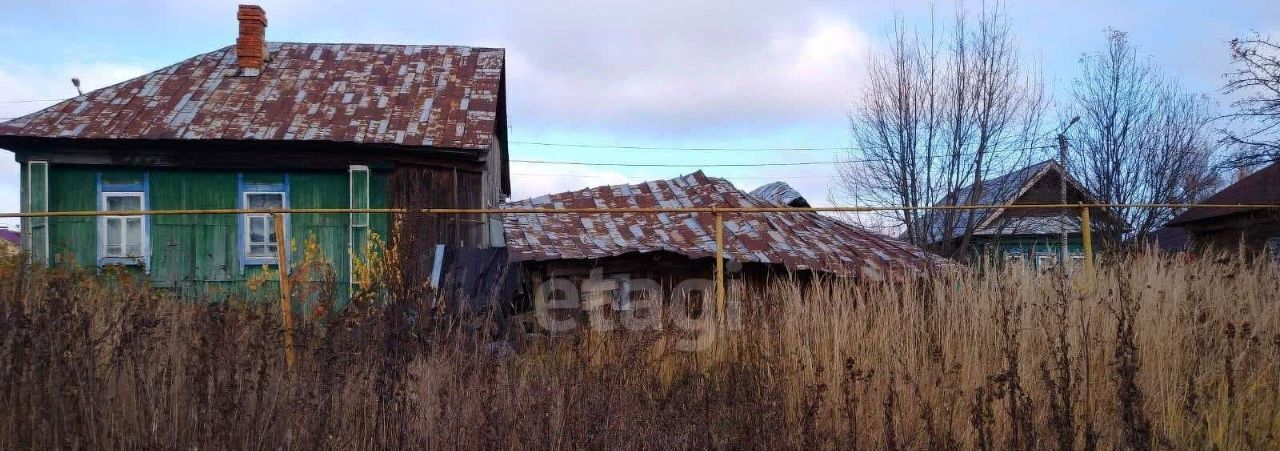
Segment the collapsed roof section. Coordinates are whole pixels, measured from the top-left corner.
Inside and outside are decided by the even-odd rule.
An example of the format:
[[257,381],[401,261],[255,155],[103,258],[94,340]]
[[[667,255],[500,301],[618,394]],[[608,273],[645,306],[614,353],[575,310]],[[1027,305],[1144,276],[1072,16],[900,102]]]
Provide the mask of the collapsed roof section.
[[[810,212],[769,213],[724,213],[724,251],[728,258],[742,262],[782,265],[791,270],[808,270],[838,275],[880,279],[917,273],[947,264],[946,260],[908,243],[873,233],[826,215]],[[542,261],[566,259],[597,259],[634,253],[671,252],[694,258],[715,257],[715,215],[710,213],[673,213],[627,212],[591,214],[513,213],[503,215],[507,244],[513,261]],[[777,208],[777,204],[740,190],[724,179],[708,177],[700,171],[683,177],[626,185],[605,186],[542,196],[506,204],[506,208],[560,209],[565,208]]]

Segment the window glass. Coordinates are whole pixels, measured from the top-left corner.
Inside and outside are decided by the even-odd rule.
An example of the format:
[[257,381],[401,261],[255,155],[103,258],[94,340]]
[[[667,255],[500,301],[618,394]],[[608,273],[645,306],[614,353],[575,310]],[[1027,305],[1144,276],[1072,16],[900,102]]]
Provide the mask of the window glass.
[[106,223],[105,242],[106,244],[105,255],[109,257],[116,257],[123,256],[123,249],[122,218],[116,217],[109,217],[104,219]]
[[[255,213],[244,215],[243,243],[245,256],[255,258],[276,258],[279,240],[275,233],[275,218],[273,214]],[[284,194],[276,192],[245,192],[244,197],[245,208],[252,209],[275,209],[284,208]]]
[[142,217],[135,216],[125,218],[125,252],[127,257],[141,257],[143,253],[143,228]]
[[266,218],[261,216],[254,216],[249,218],[249,243],[263,243],[267,242],[267,235]]
[[142,210],[141,197],[134,195],[112,195],[108,194],[106,198],[106,211],[138,211]]
[[246,193],[247,201],[247,208],[252,209],[274,209],[283,208],[283,196],[278,193]]
[[[100,230],[101,256],[108,258],[140,258],[145,256],[147,235],[145,230],[146,226],[144,217],[139,215],[129,216],[105,216],[100,218]],[[144,193],[138,192],[105,192],[102,197],[102,208],[106,211],[145,211],[144,198]]]

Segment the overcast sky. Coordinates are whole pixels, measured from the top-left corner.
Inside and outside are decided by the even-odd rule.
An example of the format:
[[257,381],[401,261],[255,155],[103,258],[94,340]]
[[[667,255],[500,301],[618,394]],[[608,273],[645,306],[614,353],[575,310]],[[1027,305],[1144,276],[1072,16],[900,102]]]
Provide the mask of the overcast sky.
[[[515,198],[606,184],[668,178],[693,171],[700,164],[831,161],[841,156],[849,138],[846,116],[857,91],[868,54],[880,47],[896,13],[914,21],[928,18],[930,2],[811,1],[572,1],[366,2],[262,0],[269,19],[268,41],[451,44],[506,48],[512,159],[687,164],[688,168],[575,167],[513,163]],[[7,103],[20,100],[66,98],[75,93],[68,79],[78,76],[87,88],[102,87],[235,42],[236,1],[190,1],[175,5],[157,2],[29,2],[3,5],[0,45],[0,117],[13,117],[43,108],[53,102]],[[1280,2],[1273,0],[1222,2],[1075,0],[1012,3],[1009,11],[1026,55],[1040,61],[1049,83],[1059,95],[1077,74],[1080,55],[1101,48],[1107,26],[1130,32],[1133,42],[1191,90],[1214,95],[1229,64],[1228,39],[1255,31],[1280,36]],[[833,167],[705,168],[708,175],[725,177],[746,190],[778,178],[792,184],[815,203],[825,203]],[[539,146],[535,142],[663,147],[816,148],[824,150],[750,151],[589,149]],[[0,162],[0,210],[18,210],[17,166],[6,151]],[[937,2],[937,10],[948,15],[953,3]]]

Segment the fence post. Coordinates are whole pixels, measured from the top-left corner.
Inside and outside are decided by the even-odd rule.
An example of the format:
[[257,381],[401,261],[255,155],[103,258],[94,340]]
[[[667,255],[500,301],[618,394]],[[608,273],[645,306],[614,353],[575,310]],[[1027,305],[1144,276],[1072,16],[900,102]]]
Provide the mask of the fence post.
[[1080,212],[1081,224],[1081,230],[1085,263],[1087,268],[1092,268],[1093,264],[1093,253],[1091,223],[1091,217],[1089,207],[1082,207]]
[[724,246],[723,223],[723,213],[717,211],[715,215],[716,260],[716,288],[717,310],[718,314],[723,318],[726,310],[726,304],[724,270]]
[[287,252],[289,247],[285,237],[285,214],[273,213],[274,232],[276,236],[278,275],[279,285],[281,296],[281,307],[283,334],[287,367],[292,370],[295,362],[293,336],[293,320],[290,282],[287,274],[289,269]]

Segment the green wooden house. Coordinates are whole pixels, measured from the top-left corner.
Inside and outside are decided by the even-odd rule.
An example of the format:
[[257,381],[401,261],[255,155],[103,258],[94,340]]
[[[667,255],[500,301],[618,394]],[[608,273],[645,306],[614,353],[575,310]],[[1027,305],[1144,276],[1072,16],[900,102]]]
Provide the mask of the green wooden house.
[[[495,208],[510,191],[507,163],[503,49],[450,46],[285,43],[265,41],[266,17],[261,8],[243,4],[237,12],[240,34],[235,44],[193,57],[142,76],[72,98],[35,113],[0,123],[0,147],[12,151],[21,165],[22,207],[27,212],[267,208]],[[162,287],[201,289],[213,286],[235,289],[264,268],[276,265],[278,252],[313,238],[333,265],[340,291],[350,284],[352,261],[373,232],[386,236],[397,226],[414,239],[407,250],[410,262],[430,262],[437,244],[475,248],[504,245],[500,217],[407,217],[396,221],[384,214],[288,214],[284,237],[276,236],[271,214],[223,214],[29,218],[23,222],[23,245],[37,262],[95,267],[122,265],[145,275]]]
[[[973,260],[997,263],[1021,263],[1038,268],[1047,268],[1059,264],[1062,259],[1061,235],[1065,231],[1069,240],[1067,257],[1075,265],[1084,260],[1083,244],[1079,211],[1074,209],[1066,211],[1059,208],[999,208],[991,210],[936,210],[925,216],[931,247],[966,247],[961,252]],[[1066,183],[1067,203],[1102,203],[1053,160],[1046,160],[952,192],[935,205],[970,205],[1061,204],[1062,183]],[[1122,220],[1106,209],[1093,209],[1091,215],[1095,229],[1103,220],[1119,224]]]

